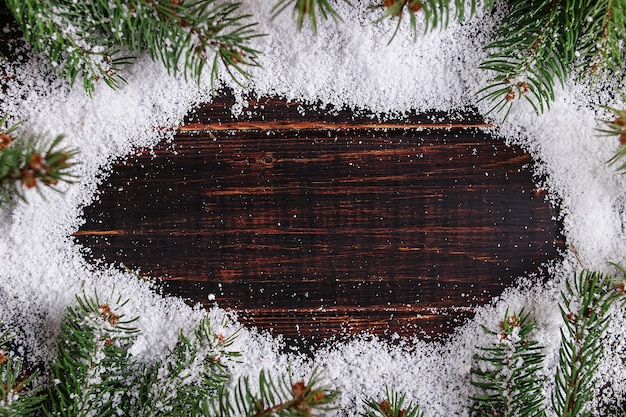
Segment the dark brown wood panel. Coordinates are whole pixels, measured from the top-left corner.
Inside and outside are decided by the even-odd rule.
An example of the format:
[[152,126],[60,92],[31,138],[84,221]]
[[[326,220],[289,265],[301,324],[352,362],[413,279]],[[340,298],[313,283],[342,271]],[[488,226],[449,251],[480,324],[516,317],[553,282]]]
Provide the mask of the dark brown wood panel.
[[555,218],[557,212],[533,184],[530,156],[477,128],[482,122],[474,115],[412,115],[380,124],[368,115],[355,116],[345,111],[303,109],[300,104],[267,99],[252,101],[239,119],[230,115],[231,97],[225,96],[191,114],[172,141],[116,164],[110,178],[100,188],[100,201],[85,209],[86,222],[75,238],[90,249],[92,258],[119,263],[165,280],[165,291],[208,306],[214,303],[239,312],[243,322],[295,339],[302,338],[315,342],[328,336],[368,330],[375,333],[431,336],[447,332],[473,314],[473,307],[490,301],[519,276],[540,270],[541,265],[558,257],[557,249],[563,244]]

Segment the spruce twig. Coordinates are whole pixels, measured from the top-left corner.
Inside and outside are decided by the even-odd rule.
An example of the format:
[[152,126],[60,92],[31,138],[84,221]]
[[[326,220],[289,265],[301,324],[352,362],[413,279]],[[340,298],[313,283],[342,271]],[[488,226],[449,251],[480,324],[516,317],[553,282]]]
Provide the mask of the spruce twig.
[[593,385],[595,371],[604,348],[602,341],[602,337],[607,328],[609,319],[608,311],[611,305],[620,295],[611,279],[597,272],[584,271],[575,276],[573,282],[567,281],[566,291],[562,293],[562,302],[560,308],[565,327],[561,331],[561,345],[559,353],[559,365],[555,379],[555,390],[552,399],[553,408],[559,417],[583,417],[591,415],[591,411],[587,407],[588,402],[593,398]]
[[[385,0],[380,4],[371,7],[376,8],[385,8],[385,12],[379,20],[387,18],[397,18],[398,20],[396,28],[390,40],[392,41],[400,26],[403,17],[408,14],[411,29],[414,35],[417,36],[417,24],[416,13],[423,13],[425,22],[424,32],[435,29],[447,27],[450,21],[453,9],[454,13],[453,18],[459,21],[463,20],[474,15],[477,8],[477,0],[471,0],[468,11],[465,0],[434,0],[430,1],[410,0]],[[491,9],[495,0],[485,0],[483,6],[487,9]]]
[[248,77],[245,67],[257,65],[258,52],[250,46],[250,41],[258,35],[254,30],[255,24],[247,23],[248,15],[238,15],[239,3],[210,0],[138,0],[126,1],[93,0],[69,2],[60,0],[47,1],[37,0],[26,2],[19,0],[7,0],[6,4],[10,8],[24,33],[26,39],[35,51],[46,53],[50,58],[58,74],[73,83],[80,77],[87,93],[92,93],[97,82],[102,81],[114,89],[123,81],[122,70],[124,65],[132,63],[136,56],[146,50],[152,59],[161,61],[170,73],[175,74],[182,72],[185,76],[193,76],[199,81],[204,66],[209,62],[213,84],[218,78],[218,64],[222,63],[237,82],[240,76]]
[[496,40],[485,47],[490,53],[486,61],[481,64],[482,69],[490,70],[496,73],[491,83],[480,91],[481,99],[495,103],[491,110],[505,111],[505,118],[508,113],[514,100],[523,97],[540,113],[554,98],[554,85],[557,80],[563,83],[570,71],[568,67],[573,59],[580,28],[576,25],[579,21],[572,22],[566,8],[558,0],[538,0],[534,1],[516,0],[510,3],[510,9],[504,24],[498,29],[495,35]]
[[220,388],[216,399],[204,404],[205,414],[226,417],[243,415],[250,417],[309,417],[322,414],[335,408],[332,405],[339,393],[318,385],[318,376],[315,370],[307,382],[301,381],[294,382],[283,377],[276,381],[268,374],[262,371],[260,375],[258,391],[252,389],[247,378],[240,379],[235,387],[230,392],[225,385]]
[[540,417],[546,415],[543,407],[544,399],[542,392],[543,379],[538,375],[542,367],[544,356],[541,345],[529,338],[535,326],[523,309],[520,313],[510,315],[507,309],[499,330],[495,331],[483,327],[485,332],[494,337],[496,341],[489,347],[478,347],[481,353],[474,355],[474,360],[481,366],[472,368],[471,372],[474,377],[472,384],[481,390],[483,394],[472,397],[473,401],[471,411],[473,416],[488,417],[494,416],[511,417],[517,416],[530,417]]
[[617,165],[616,169],[620,171],[626,169],[626,162],[621,162],[626,156],[626,110],[621,110],[614,108],[607,108],[614,113],[615,117],[613,121],[604,121],[605,128],[600,130],[600,132],[608,136],[618,136],[619,142],[619,147],[613,157],[607,162],[610,166]]
[[509,9],[505,20],[495,33],[495,40],[485,47],[490,52],[488,57],[480,67],[496,73],[488,86],[479,91],[481,99],[494,103],[492,110],[504,111],[506,116],[515,100],[521,98],[527,100],[538,113],[547,109],[554,98],[556,83],[563,84],[569,75],[578,67],[586,67],[591,74],[613,77],[622,75],[626,56],[622,44],[626,31],[626,3],[622,1],[606,0],[559,1],[555,0],[513,0],[508,2]]
[[[53,187],[60,182],[72,183],[71,169],[75,164],[72,160],[77,153],[76,150],[60,147],[64,136],[60,135],[50,142],[35,136],[28,138],[12,137],[18,125],[14,125],[10,127],[0,131],[0,206],[12,202],[16,197],[26,202],[24,188],[35,188],[41,192],[41,186]],[[6,122],[8,114],[0,119],[0,130]]]
[[126,394],[133,364],[128,351],[136,337],[137,329],[131,326],[136,319],[126,319],[117,311],[127,303],[119,298],[107,301],[101,301],[96,293],[93,297],[77,296],[77,306],[69,308],[61,327],[59,352],[51,367],[54,381],[44,405],[45,415],[75,417],[118,415],[117,410],[127,408]]
[[[289,6],[293,6],[293,10],[296,22],[297,31],[301,31],[306,17],[308,17],[312,27],[315,32],[317,31],[318,13],[325,20],[331,17],[336,20],[341,20],[339,15],[328,0],[278,0],[272,9],[272,17],[274,18],[286,10]],[[350,4],[349,0],[344,0],[346,3]]]
[[202,415],[209,416],[203,408],[217,396],[218,391],[229,379],[231,375],[225,363],[226,358],[236,358],[240,354],[229,349],[236,337],[237,332],[227,337],[212,330],[208,315],[189,337],[181,333],[177,344],[164,361],[146,368],[137,385],[137,400],[130,410],[130,415],[140,417],[169,415],[174,416],[187,415],[198,416]]
[[579,40],[577,52],[582,64],[591,75],[598,76],[602,75],[620,77],[624,74],[624,64],[626,60],[626,52],[623,47],[623,41],[626,36],[626,3],[618,0],[587,1],[588,7],[583,34]]
[[394,391],[390,391],[387,388],[385,397],[382,401],[378,401],[372,398],[368,399],[365,403],[363,412],[361,413],[361,417],[423,417],[424,413],[420,410],[418,404],[415,405],[411,402],[405,405],[406,394],[401,395]]
[[24,371],[23,360],[9,352],[7,345],[13,337],[8,329],[0,335],[0,416],[5,417],[15,417],[29,415],[37,411],[44,397],[40,395],[41,388],[32,386],[36,373],[29,375]]

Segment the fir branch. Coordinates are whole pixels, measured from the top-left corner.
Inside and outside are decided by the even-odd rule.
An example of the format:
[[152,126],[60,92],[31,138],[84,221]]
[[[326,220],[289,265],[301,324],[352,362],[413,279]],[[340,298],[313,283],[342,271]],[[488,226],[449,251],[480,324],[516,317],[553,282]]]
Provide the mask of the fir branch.
[[131,375],[132,361],[127,351],[136,337],[137,329],[131,326],[136,319],[127,320],[117,312],[126,302],[118,298],[112,301],[100,301],[96,293],[92,298],[84,295],[77,297],[77,306],[68,308],[61,330],[58,354],[51,367],[54,381],[43,407],[45,415],[55,416],[79,417],[96,415],[101,416],[118,415],[117,410],[125,408],[127,385]]
[[487,100],[496,103],[491,110],[505,111],[505,118],[515,99],[523,97],[539,112],[544,110],[554,98],[554,87],[556,81],[564,82],[570,71],[568,67],[575,57],[576,42],[579,37],[581,15],[577,19],[569,11],[576,8],[572,2],[567,1],[567,6],[556,0],[515,0],[510,3],[510,9],[504,24],[497,30],[494,41],[485,48],[490,51],[488,59],[479,66],[483,69],[490,70],[496,73],[490,84],[478,92],[483,95],[480,100]]
[[[402,18],[408,13],[411,30],[417,36],[417,24],[416,13],[424,13],[425,24],[424,31],[447,27],[450,21],[451,11],[454,10],[454,14],[453,18],[460,21],[475,14],[477,6],[477,0],[471,0],[468,11],[465,0],[389,0],[383,0],[381,4],[373,6],[375,8],[386,8],[385,12],[380,20],[387,18],[397,18],[398,20],[396,28],[390,42],[395,36],[400,26]],[[491,9],[495,0],[486,0],[483,6],[487,9]]]
[[505,111],[505,118],[515,99],[524,98],[539,112],[543,112],[554,98],[554,90],[557,82],[563,84],[567,77],[578,67],[587,67],[590,73],[597,75],[602,74],[608,77],[621,76],[626,56],[623,46],[623,40],[626,35],[626,3],[613,0],[583,0],[579,1],[535,0],[514,0],[509,2],[510,9],[502,26],[496,31],[495,38],[486,48],[489,52],[488,58],[481,64],[481,68],[496,72],[490,84],[480,91],[481,99],[495,103],[491,110]]
[[[295,15],[297,30],[301,31],[306,17],[308,17],[314,31],[317,30],[318,13],[325,20],[331,17],[336,20],[340,20],[339,16],[328,0],[278,0],[272,9],[272,14],[273,18],[285,11],[289,6],[293,6],[293,11]],[[347,3],[350,4],[349,0],[343,0]]]
[[251,40],[258,35],[254,30],[255,24],[246,23],[248,15],[238,15],[239,3],[221,2],[214,0],[141,0],[123,1],[95,0],[72,2],[57,0],[52,1],[34,0],[7,0],[6,4],[10,8],[23,31],[26,39],[36,52],[44,52],[50,57],[58,74],[73,83],[80,75],[86,92],[91,93],[100,79],[114,89],[124,80],[121,74],[123,66],[132,62],[145,49],[153,60],[160,60],[171,74],[182,72],[185,76],[194,76],[199,82],[204,65],[210,61],[212,82],[216,83],[219,63],[223,64],[229,73],[239,82],[240,76],[248,77],[245,67],[256,65],[259,52],[249,46]]
[[622,275],[622,277],[618,278],[613,281],[613,285],[617,294],[617,301],[622,309],[623,308],[626,307],[626,269],[619,264],[610,261],[610,265],[614,266]]
[[258,391],[252,389],[247,378],[241,379],[231,392],[223,385],[218,391],[217,398],[210,402],[204,402],[203,409],[206,415],[213,415],[221,417],[241,416],[252,417],[308,417],[322,415],[317,413],[323,413],[335,409],[332,405],[339,393],[319,386],[316,372],[314,371],[308,382],[300,381],[294,383],[290,378],[288,382],[285,377],[281,378],[277,382],[268,374],[262,371],[260,375]]
[[623,73],[626,60],[626,54],[623,43],[626,38],[626,2],[614,0],[598,0],[590,2],[583,34],[578,43],[578,55],[581,59],[582,63],[590,73],[597,76],[601,74],[620,77]]
[[37,387],[33,387],[33,381],[36,376],[36,372],[30,375],[24,372],[23,360],[9,352],[7,346],[12,338],[9,330],[5,330],[0,336],[0,417],[13,417],[29,415],[38,410],[44,397],[39,394],[41,390]]
[[45,52],[52,62],[53,67],[60,76],[69,80],[72,85],[80,74],[86,92],[92,92],[97,81],[101,79],[111,87],[116,87],[120,78],[120,66],[129,60],[113,58],[121,52],[112,39],[94,29],[100,24],[98,15],[91,16],[91,11],[87,6],[88,2],[73,2],[33,0],[26,1],[18,0],[5,0],[6,4],[12,12],[23,32],[26,40],[36,52]]
[[229,349],[236,337],[236,332],[227,337],[212,330],[208,315],[199,325],[192,335],[188,337],[181,332],[178,343],[164,361],[146,369],[136,386],[137,390],[136,400],[130,409],[130,414],[137,417],[158,416],[205,415],[203,406],[216,397],[219,389],[229,380],[231,375],[225,363],[226,359],[236,357],[240,354]]
[[[60,135],[50,142],[48,142],[40,137],[20,138],[14,138],[13,133],[18,125],[14,125],[0,132],[0,206],[14,201],[14,196],[26,202],[24,188],[35,188],[41,192],[40,186],[53,187],[60,182],[72,183],[71,169],[75,164],[72,160],[77,153],[76,150],[60,147],[64,136]],[[0,121],[0,126],[4,125],[8,117],[6,114]]]
[[[621,161],[626,157],[626,110],[621,110],[614,108],[607,108],[614,113],[615,117],[613,121],[605,121],[604,123],[606,127],[600,130],[600,132],[608,136],[618,136],[619,143],[619,147],[614,156],[607,162],[610,166],[618,164]],[[621,162],[616,169],[620,171],[626,169],[626,162]]]
[[405,11],[408,11],[410,26],[415,38],[417,35],[417,24],[416,13],[423,10],[426,17],[426,26],[425,30],[428,30],[428,23],[434,20],[433,27],[437,25],[438,18],[437,20],[438,13],[436,13],[438,9],[436,3],[433,8],[427,7],[425,10],[421,1],[415,0],[384,0],[382,5],[374,6],[372,7],[382,7],[386,9],[384,15],[378,20],[380,21],[387,18],[397,18],[397,25],[389,41],[390,44],[395,37],[400,27],[403,16],[405,16]]
[[364,405],[364,410],[361,414],[361,417],[423,417],[424,413],[419,408],[419,406],[410,402],[405,406],[404,401],[405,403],[406,394],[401,395],[396,392],[387,390],[385,398],[381,401],[377,401],[371,398],[366,401]]
[[621,295],[612,280],[596,272],[584,271],[574,276],[573,283],[567,280],[566,291],[562,293],[562,302],[560,309],[566,327],[561,330],[561,346],[559,352],[559,365],[555,379],[555,388],[551,403],[558,417],[582,417],[591,415],[591,411],[587,407],[588,402],[594,397],[594,374],[603,351],[602,337],[607,328],[609,319],[608,310],[613,302]]
[[542,346],[529,338],[534,328],[534,324],[523,310],[518,314],[510,315],[507,309],[499,331],[494,331],[484,327],[484,331],[497,340],[489,347],[479,347],[481,353],[474,355],[474,360],[481,366],[472,368],[471,372],[474,377],[472,384],[481,390],[482,394],[474,397],[471,411],[474,416],[487,417],[504,416],[509,417],[520,416],[527,417],[534,416],[538,417],[546,415],[543,408],[544,398],[542,394],[542,379],[539,375],[545,356],[542,352]]
[[[130,33],[134,34],[130,47],[137,52],[144,43],[151,58],[160,60],[171,73],[175,74],[179,72],[178,64],[182,57],[184,64],[182,71],[185,76],[192,75],[198,80],[207,61],[212,52],[211,76],[213,85],[218,81],[218,64],[222,63],[234,80],[239,81],[239,76],[249,77],[243,66],[256,66],[259,52],[249,46],[250,41],[259,35],[254,30],[255,24],[244,22],[251,16],[247,15],[238,15],[239,3],[227,2],[218,2],[214,0],[186,0],[157,2],[145,0],[136,0],[133,7],[136,18],[129,20],[124,16],[111,20],[123,29],[117,33]],[[117,42],[124,44],[124,39],[116,38]],[[139,10],[146,11],[146,15],[140,15]]]

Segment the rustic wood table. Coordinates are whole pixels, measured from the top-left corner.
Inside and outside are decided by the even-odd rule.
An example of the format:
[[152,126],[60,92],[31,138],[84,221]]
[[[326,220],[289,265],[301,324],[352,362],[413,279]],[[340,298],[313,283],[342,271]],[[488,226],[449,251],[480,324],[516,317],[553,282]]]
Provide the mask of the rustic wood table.
[[446,333],[472,315],[474,307],[485,303],[524,274],[539,273],[546,262],[556,259],[563,244],[556,208],[548,202],[544,191],[534,186],[530,155],[491,136],[489,126],[471,112],[455,116],[441,113],[415,114],[382,122],[344,110],[317,110],[313,107],[274,98],[254,99],[238,118],[230,114],[234,99],[226,93],[193,111],[176,131],[174,140],[116,163],[110,176],[100,187],[100,200],[85,209],[86,224],[75,234],[76,240],[90,249],[91,257],[140,270],[142,274],[163,279],[165,291],[208,307],[215,305],[238,312],[241,322],[280,334],[297,344],[316,343],[327,337],[365,331],[380,335],[418,335],[427,338]]

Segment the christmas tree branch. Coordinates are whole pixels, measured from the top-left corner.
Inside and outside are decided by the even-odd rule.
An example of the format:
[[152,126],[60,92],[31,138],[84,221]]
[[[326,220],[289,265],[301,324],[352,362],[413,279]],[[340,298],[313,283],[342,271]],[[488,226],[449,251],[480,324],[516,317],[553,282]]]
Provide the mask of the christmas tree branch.
[[37,387],[33,387],[33,383],[36,373],[29,375],[24,372],[23,360],[9,352],[8,344],[12,338],[8,329],[0,335],[0,416],[6,417],[23,416],[33,413],[38,410],[44,397],[39,394],[41,390]]
[[507,309],[499,330],[495,331],[483,327],[484,331],[495,339],[492,345],[488,347],[478,347],[481,353],[474,355],[474,359],[477,363],[477,367],[472,368],[471,372],[474,377],[472,384],[481,390],[483,394],[473,397],[472,415],[484,417],[491,416],[504,416],[508,417],[519,416],[528,417],[533,416],[540,417],[546,415],[543,408],[544,398],[542,394],[543,381],[539,374],[542,367],[544,356],[542,348],[537,342],[529,339],[535,325],[523,310],[519,313],[510,315]]
[[608,311],[613,302],[623,295],[612,280],[597,272],[584,271],[574,277],[573,282],[567,281],[566,291],[562,293],[561,315],[566,326],[561,331],[561,347],[559,353],[559,365],[555,380],[555,390],[551,401],[558,417],[590,416],[592,411],[587,408],[587,404],[593,397],[593,389],[594,375],[600,357],[604,349],[602,337],[607,328],[609,319]]
[[554,0],[513,0],[508,2],[510,9],[504,22],[495,33],[495,40],[485,47],[490,52],[488,58],[481,64],[481,68],[495,72],[490,84],[480,91],[481,99],[495,103],[492,109],[508,113],[514,100],[524,97],[538,112],[542,112],[554,98],[554,89],[557,82],[563,83],[577,66],[586,66],[590,73],[613,77],[622,74],[626,56],[622,44],[626,29],[626,3],[613,0],[558,1]]
[[578,46],[578,52],[589,72],[597,75],[602,74],[620,76],[624,71],[624,64],[626,60],[626,53],[622,45],[626,32],[626,2],[613,0],[590,1],[585,27]]
[[481,100],[486,100],[496,103],[491,110],[505,111],[505,118],[515,98],[524,97],[539,113],[554,99],[554,89],[555,81],[564,82],[569,72],[569,65],[573,59],[579,33],[580,15],[577,19],[567,12],[573,7],[563,7],[562,2],[555,0],[536,0],[532,1],[517,0],[510,2],[510,9],[504,24],[496,31],[495,40],[485,47],[490,53],[486,61],[481,64],[481,68],[497,73],[491,83],[479,92],[482,96]]
[[608,109],[613,112],[615,116],[614,120],[610,121],[605,121],[605,128],[599,131],[608,136],[618,136],[619,146],[615,154],[608,162],[609,165],[617,165],[617,170],[622,170],[626,169],[626,162],[621,162],[626,156],[626,110],[621,110],[613,108]]
[[133,363],[127,351],[136,337],[137,329],[131,326],[137,318],[126,320],[118,311],[127,303],[119,298],[102,302],[96,293],[93,297],[77,296],[77,306],[69,308],[61,327],[59,350],[51,368],[54,380],[46,401],[43,406],[46,415],[79,417],[97,415],[102,416],[117,415],[116,409],[124,407],[125,395]]
[[[454,19],[461,21],[468,17],[471,17],[476,12],[477,4],[476,0],[471,0],[468,12],[465,0],[433,0],[429,1],[411,0],[385,0],[381,2],[383,3],[373,7],[381,7],[386,9],[382,19],[387,18],[397,18],[398,22],[394,33],[390,41],[394,38],[400,26],[402,18],[408,13],[410,25],[415,36],[417,33],[417,24],[416,13],[423,13],[425,22],[424,31],[447,27],[450,21],[451,11],[454,10]],[[485,0],[482,5],[487,9],[491,9],[495,0]]]
[[166,411],[171,415],[210,415],[202,408],[216,397],[219,390],[229,379],[231,375],[224,361],[236,357],[240,354],[229,349],[236,337],[237,333],[225,336],[212,330],[210,320],[207,316],[201,322],[192,335],[188,336],[181,333],[178,342],[172,351],[167,355],[165,360],[145,369],[136,387],[138,400],[132,405],[130,414],[134,416],[154,416],[161,415]]
[[227,390],[225,386],[221,387],[215,400],[205,403],[204,408],[208,415],[227,417],[242,415],[250,417],[311,417],[334,409],[332,404],[338,395],[337,392],[318,385],[318,378],[315,370],[307,382],[302,381],[294,382],[283,377],[276,381],[268,374],[260,372],[258,391],[252,389],[247,378],[241,379],[232,391]]
[[[214,329],[206,317],[191,334],[181,333],[177,344],[163,355],[164,359],[150,365],[142,365],[131,358],[129,348],[136,340],[138,330],[132,326],[136,319],[126,320],[121,312],[125,304],[119,297],[110,296],[102,301],[97,294],[77,296],[77,306],[69,307],[62,325],[57,356],[51,367],[51,382],[44,399],[30,386],[35,377],[24,375],[22,363],[7,351],[8,332],[0,335],[0,416],[93,416],[131,415],[137,417],[159,416],[270,417],[300,417],[323,416],[333,409],[338,392],[322,387],[315,370],[308,381],[294,381],[289,377],[275,379],[265,372],[260,373],[258,387],[253,388],[246,377],[232,383],[227,361],[239,354],[229,349],[237,333],[226,336]],[[602,338],[609,319],[608,311],[613,302],[619,299],[624,303],[624,282],[617,283],[597,273],[585,271],[567,283],[562,296],[561,312],[565,325],[561,333],[561,346],[552,402],[554,413],[560,417],[589,416],[587,404],[593,394],[593,377],[602,349]],[[494,340],[490,346],[479,348],[472,371],[472,384],[482,392],[473,398],[472,416],[545,416],[544,379],[541,375],[544,357],[541,346],[530,338],[535,324],[523,310],[515,315],[506,312],[498,330],[484,329]],[[423,412],[403,395],[388,390],[382,402],[370,398],[363,406],[362,417],[423,417]]]
[[218,79],[218,63],[223,64],[231,75],[239,82],[239,76],[249,76],[244,67],[256,65],[259,52],[249,46],[251,40],[258,35],[254,30],[255,24],[246,23],[248,16],[238,14],[239,4],[214,0],[142,0],[122,1],[94,0],[73,2],[33,0],[26,2],[19,0],[6,0],[6,5],[10,8],[23,31],[26,39],[35,51],[46,53],[52,61],[57,73],[72,83],[80,76],[85,90],[90,94],[100,79],[114,89],[123,80],[121,72],[124,65],[132,62],[145,49],[153,60],[160,60],[171,74],[182,72],[185,76],[192,76],[199,80],[205,64],[211,62],[211,75],[213,83]]
[[[0,131],[0,206],[12,202],[15,196],[26,201],[24,188],[36,188],[40,191],[40,185],[52,187],[61,182],[72,183],[71,169],[75,164],[72,160],[78,152],[74,150],[60,147],[63,136],[60,135],[50,142],[39,137],[21,138],[14,138],[14,133],[18,125],[14,125],[10,127]],[[0,130],[5,124],[8,116],[6,115],[0,119]]]
[[36,52],[43,52],[48,55],[57,73],[68,80],[73,84],[78,76],[82,76],[83,86],[87,92],[93,91],[95,82],[101,79],[111,87],[116,87],[122,78],[119,74],[121,65],[130,62],[125,58],[115,58],[122,51],[111,39],[95,29],[100,23],[97,15],[90,16],[92,9],[83,2],[44,1],[38,0],[25,2],[18,0],[5,0],[6,5],[12,12],[23,32],[26,40]]
[[[278,0],[272,9],[272,15],[275,17],[284,11],[289,7],[292,6],[296,21],[297,30],[300,31],[302,27],[307,16],[314,31],[317,31],[318,13],[324,19],[331,17],[336,20],[340,19],[338,14],[328,0]],[[343,0],[347,3],[350,1]]]
[[361,413],[361,417],[423,417],[424,413],[420,410],[418,405],[415,405],[411,402],[405,405],[406,394],[401,395],[396,392],[387,390],[385,397],[382,401],[378,401],[372,398],[371,398],[365,402],[363,412]]

